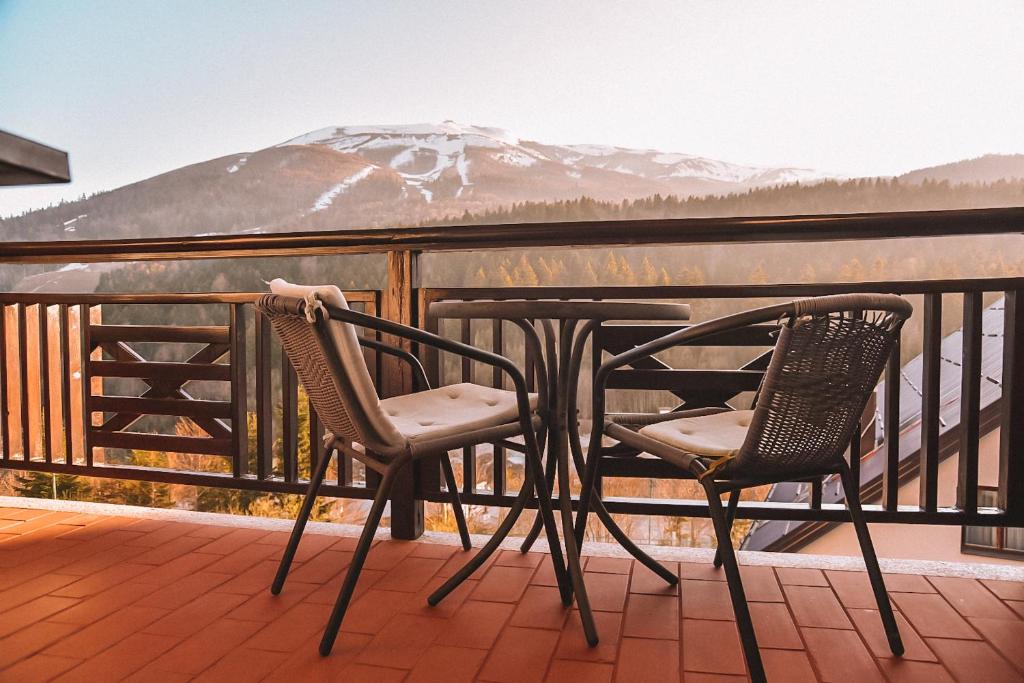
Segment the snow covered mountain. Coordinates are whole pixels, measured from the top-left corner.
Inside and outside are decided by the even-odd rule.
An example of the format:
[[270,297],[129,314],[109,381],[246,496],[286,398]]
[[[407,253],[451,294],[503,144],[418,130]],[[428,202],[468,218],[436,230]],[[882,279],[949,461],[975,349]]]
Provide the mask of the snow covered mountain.
[[557,145],[525,140],[503,130],[444,121],[439,124],[328,127],[258,151],[240,153],[187,166],[118,189],[0,221],[5,238],[15,240],[62,240],[154,236],[230,234],[406,225],[473,213],[526,201],[542,202],[588,197],[609,202],[660,195],[699,196],[745,191],[751,188],[821,180],[825,176],[806,169],[752,167],[683,154],[596,145]]
[[335,195],[381,169],[392,169],[401,178],[405,195],[418,195],[428,203],[438,199],[458,199],[476,192],[488,193],[493,185],[503,185],[506,178],[528,180],[527,187],[542,177],[548,189],[538,198],[555,199],[570,194],[617,199],[651,194],[655,192],[704,195],[800,181],[817,181],[825,176],[807,169],[745,166],[684,154],[597,145],[553,145],[523,140],[502,129],[458,124],[450,120],[439,124],[330,127],[304,134],[278,146],[324,146],[341,153],[358,155],[369,164],[354,175],[346,188],[330,188]]

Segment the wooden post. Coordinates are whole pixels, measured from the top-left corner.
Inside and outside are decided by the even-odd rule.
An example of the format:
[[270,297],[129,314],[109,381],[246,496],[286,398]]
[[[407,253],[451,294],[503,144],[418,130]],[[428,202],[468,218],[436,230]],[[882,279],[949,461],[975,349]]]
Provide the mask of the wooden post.
[[[416,325],[416,305],[419,285],[417,264],[418,252],[410,251],[393,251],[387,253],[387,280],[381,304],[382,317],[406,325]],[[391,496],[391,534],[393,538],[408,540],[419,538],[424,530],[424,501],[416,499],[417,467],[404,468],[396,479]],[[411,392],[413,388],[411,367],[396,358],[387,355],[383,360],[382,392],[385,397],[400,395]],[[411,342],[386,335],[382,341],[411,351]]]
[[1000,428],[1000,443],[998,505],[1017,524],[1024,522],[1024,290],[1006,291],[1004,319],[1002,394],[1002,412]]

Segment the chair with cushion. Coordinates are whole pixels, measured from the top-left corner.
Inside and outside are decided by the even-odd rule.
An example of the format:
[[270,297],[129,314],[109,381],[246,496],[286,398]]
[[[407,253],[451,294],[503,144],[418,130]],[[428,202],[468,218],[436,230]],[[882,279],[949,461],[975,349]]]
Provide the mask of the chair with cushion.
[[[611,358],[594,375],[594,428],[584,476],[583,491],[600,491],[601,461],[647,453],[674,465],[681,474],[697,479],[705,490],[718,544],[714,566],[724,566],[749,672],[755,681],[764,680],[764,672],[730,536],[742,489],[785,481],[814,481],[830,475],[839,475],[890,647],[897,656],[903,653],[903,646],[861,508],[859,485],[843,456],[855,433],[860,417],[912,309],[904,299],[893,295],[857,294],[805,299],[735,314],[682,329]],[[613,420],[605,419],[605,386],[612,371],[676,346],[690,344],[730,330],[778,321],[777,341],[752,410],[707,409]],[[576,529],[576,544],[582,544],[590,497],[582,494]],[[618,446],[602,448],[603,436],[618,441]],[[728,509],[724,509],[719,496],[729,492]]]
[[[544,482],[537,436],[544,428],[543,396],[528,393],[525,377],[508,359],[416,329],[350,310],[338,287],[294,285],[278,279],[271,282],[271,294],[263,296],[256,306],[269,320],[328,433],[328,456],[321,458],[311,476],[308,490],[271,590],[275,595],[281,591],[330,459],[341,448],[381,475],[367,519],[319,647],[323,656],[331,650],[381,518],[397,473],[410,462],[439,457],[464,547],[469,550],[469,537],[448,452],[453,449],[522,437],[527,464],[527,478],[520,499],[536,491],[563,603],[569,600],[568,586],[548,492]],[[515,388],[514,392],[466,383],[431,389],[418,359],[406,350],[356,335],[356,326],[426,345],[496,367],[509,376]],[[411,365],[419,392],[380,400],[362,354],[362,345],[401,359]],[[499,543],[492,538],[450,582],[455,585],[483,564]]]

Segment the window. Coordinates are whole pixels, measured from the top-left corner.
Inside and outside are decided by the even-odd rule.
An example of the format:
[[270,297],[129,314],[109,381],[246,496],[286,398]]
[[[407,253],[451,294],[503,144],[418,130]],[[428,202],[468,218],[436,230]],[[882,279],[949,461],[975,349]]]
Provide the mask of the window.
[[[962,530],[962,536],[961,549],[963,553],[986,555],[1024,555],[1024,528],[965,526]],[[978,507],[994,507],[996,503],[997,488],[993,487],[979,487]]]

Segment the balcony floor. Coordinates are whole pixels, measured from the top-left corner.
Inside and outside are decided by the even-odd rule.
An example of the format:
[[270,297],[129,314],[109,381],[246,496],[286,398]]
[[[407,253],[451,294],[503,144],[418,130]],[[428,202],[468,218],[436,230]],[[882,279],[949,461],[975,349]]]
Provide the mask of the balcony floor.
[[[744,667],[723,575],[704,563],[680,562],[681,590],[667,590],[645,569],[622,557],[587,557],[588,584],[602,640],[597,649],[586,648],[576,614],[561,608],[546,555],[503,550],[478,579],[470,581],[435,609],[425,606],[424,596],[467,557],[451,544],[381,540],[371,552],[360,587],[331,658],[320,658],[315,649],[355,539],[308,532],[282,596],[272,597],[267,590],[287,534],[283,531],[96,514],[0,507],[0,680],[7,681],[256,681],[260,680],[429,681],[741,681]],[[770,681],[1024,681],[1024,582],[897,574],[886,576],[908,650],[901,662],[889,656],[864,572],[745,565],[745,581]]]

